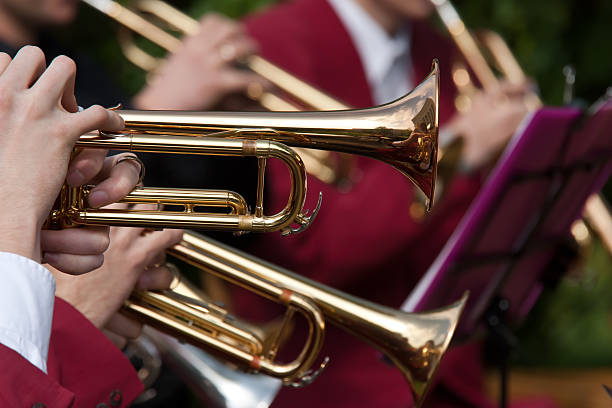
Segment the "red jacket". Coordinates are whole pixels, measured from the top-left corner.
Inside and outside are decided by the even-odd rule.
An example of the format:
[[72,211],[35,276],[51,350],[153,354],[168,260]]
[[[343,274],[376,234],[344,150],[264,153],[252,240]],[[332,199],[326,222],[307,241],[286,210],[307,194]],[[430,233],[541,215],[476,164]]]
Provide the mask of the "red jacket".
[[131,364],[119,350],[95,327],[79,312],[62,299],[56,298],[47,367],[48,374],[44,373],[13,350],[0,344],[0,406],[5,407],[71,408],[88,407],[127,407],[143,390],[143,386]]
[[[456,181],[445,199],[423,223],[413,219],[408,211],[416,193],[409,181],[389,165],[360,157],[357,162],[360,178],[350,191],[344,193],[309,176],[307,208],[313,208],[319,191],[323,191],[323,202],[318,218],[304,233],[284,238],[277,234],[266,234],[259,237],[253,252],[270,261],[346,292],[389,306],[398,307],[439,252],[480,186],[479,179],[462,178]],[[266,58],[356,108],[372,106],[372,98],[358,54],[341,22],[325,0],[297,0],[265,11],[246,20],[247,31],[260,43],[260,52]],[[338,329],[330,328],[326,334],[324,354],[332,357],[328,369],[311,385],[302,389],[283,391],[275,401],[275,407],[410,407],[409,391],[404,379],[396,368],[383,364],[375,350]],[[464,346],[446,354],[438,374],[439,383],[428,399],[427,407],[461,406],[482,407],[489,405],[482,396],[481,371],[477,346]],[[440,116],[442,124],[453,114],[454,91],[449,72],[453,50],[448,42],[424,24],[415,22],[413,26],[413,77],[418,83],[429,71],[433,58],[439,59],[442,72],[441,85]],[[267,212],[277,211],[285,204],[288,190],[287,175],[282,164],[271,161],[266,181],[269,201]],[[248,295],[237,298],[237,307],[254,319],[268,317],[272,310]]]

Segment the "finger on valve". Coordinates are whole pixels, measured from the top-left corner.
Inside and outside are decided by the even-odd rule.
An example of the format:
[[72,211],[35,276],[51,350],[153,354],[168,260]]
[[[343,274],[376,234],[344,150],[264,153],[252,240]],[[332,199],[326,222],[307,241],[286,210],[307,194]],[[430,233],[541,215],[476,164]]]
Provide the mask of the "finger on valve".
[[104,149],[78,149],[73,155],[69,166],[66,180],[68,185],[72,187],[77,187],[89,183],[93,183],[94,178],[102,171],[106,156],[108,151]]
[[95,208],[117,202],[131,192],[137,185],[141,184],[144,176],[144,165],[133,153],[126,153],[105,158],[101,172],[93,179],[94,184],[98,184],[91,191],[88,197],[88,204]]

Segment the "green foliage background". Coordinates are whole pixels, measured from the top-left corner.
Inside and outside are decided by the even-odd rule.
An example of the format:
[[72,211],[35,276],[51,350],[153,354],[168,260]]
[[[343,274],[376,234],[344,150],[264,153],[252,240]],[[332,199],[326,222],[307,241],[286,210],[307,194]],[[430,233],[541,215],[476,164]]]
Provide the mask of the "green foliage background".
[[508,42],[527,74],[533,77],[540,86],[544,101],[548,104],[560,104],[562,97],[562,67],[566,64],[574,64],[577,74],[576,95],[588,101],[595,101],[612,83],[612,29],[610,25],[612,18],[612,3],[608,0],[501,0],[488,1],[483,0],[457,0],[456,4],[465,20],[468,27],[484,27],[493,29],[502,35]]
[[[575,94],[582,103],[591,103],[601,96],[612,83],[612,0],[456,0],[455,4],[468,27],[494,29],[506,39],[527,74],[534,79],[540,88],[543,100],[549,105],[561,105],[564,79],[561,70],[567,64],[572,64],[577,71]],[[612,260],[597,244],[579,279],[564,279],[554,293],[545,294],[519,334],[523,345],[517,357],[519,363],[529,365],[572,366],[612,366]],[[62,35],[64,42],[98,59],[129,95],[134,93],[145,83],[145,75],[122,57],[115,38],[116,25],[106,17],[83,5],[80,17],[73,27],[66,29]],[[175,0],[170,3],[196,17],[211,10],[236,18],[272,2],[268,0]],[[151,50],[161,55],[160,50]]]

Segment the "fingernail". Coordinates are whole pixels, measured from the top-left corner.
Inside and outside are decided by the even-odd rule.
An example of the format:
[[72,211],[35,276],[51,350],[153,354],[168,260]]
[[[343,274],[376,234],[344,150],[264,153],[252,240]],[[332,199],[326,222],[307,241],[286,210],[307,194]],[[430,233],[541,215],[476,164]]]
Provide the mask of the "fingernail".
[[67,177],[67,183],[72,187],[76,187],[82,185],[86,180],[85,181],[85,176],[77,169],[75,169],[70,172]]
[[109,204],[109,194],[104,191],[93,191],[88,197],[88,201],[89,205],[96,208],[106,204]]

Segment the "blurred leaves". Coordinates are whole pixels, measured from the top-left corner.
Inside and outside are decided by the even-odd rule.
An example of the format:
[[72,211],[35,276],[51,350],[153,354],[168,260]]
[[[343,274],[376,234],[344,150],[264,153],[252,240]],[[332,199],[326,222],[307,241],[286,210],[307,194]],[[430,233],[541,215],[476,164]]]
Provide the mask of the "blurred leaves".
[[271,0],[206,0],[204,1],[201,0],[197,1],[191,1],[192,5],[187,10],[191,16],[198,17],[207,12],[219,12],[229,17],[237,19],[247,14],[263,7],[271,3]]
[[610,25],[612,18],[612,3],[608,0],[570,0],[566,1],[550,0],[500,0],[492,1],[456,0],[456,5],[468,27],[494,29],[506,39],[526,73],[535,79],[541,90],[544,101],[551,106],[561,104],[563,87],[562,67],[570,63],[576,68],[577,76],[575,92],[576,96],[588,102],[593,102],[604,93],[607,87],[612,86],[612,29]]

